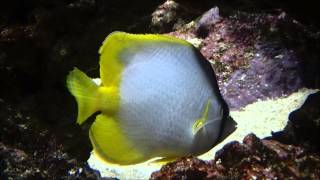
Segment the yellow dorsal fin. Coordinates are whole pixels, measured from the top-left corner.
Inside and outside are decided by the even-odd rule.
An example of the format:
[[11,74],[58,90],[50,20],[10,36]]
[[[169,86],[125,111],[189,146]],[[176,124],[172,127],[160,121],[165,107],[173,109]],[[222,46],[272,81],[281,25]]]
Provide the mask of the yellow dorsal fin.
[[210,109],[211,104],[211,100],[209,99],[206,104],[204,111],[201,118],[197,119],[193,125],[192,130],[193,134],[196,134],[205,124],[208,119],[209,107]]
[[137,53],[140,49],[139,48],[148,43],[156,43],[158,42],[173,43],[190,46],[192,45],[186,41],[173,37],[165,35],[153,34],[131,34],[123,32],[113,32],[106,38],[99,50],[100,56],[100,75],[102,82],[104,86],[119,86],[121,75],[123,68],[124,64],[121,62],[120,55],[124,50],[128,50],[128,48],[133,48]]
[[139,152],[134,146],[137,146],[137,144],[132,144],[124,134],[120,126],[119,125],[118,120],[115,119],[102,114],[97,116],[95,121],[91,127],[89,134],[91,142],[93,145],[95,153],[102,159],[107,162],[119,164],[124,165],[129,164],[133,164],[145,161],[149,159],[150,157]]

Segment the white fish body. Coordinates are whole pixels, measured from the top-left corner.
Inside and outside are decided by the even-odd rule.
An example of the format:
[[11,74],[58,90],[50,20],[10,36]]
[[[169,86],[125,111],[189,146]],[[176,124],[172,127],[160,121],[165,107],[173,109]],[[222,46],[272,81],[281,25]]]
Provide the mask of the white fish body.
[[[97,101],[103,101],[99,107],[94,109],[102,111],[90,131],[90,138],[96,152],[106,160],[120,164],[129,164],[141,162],[154,157],[164,157],[169,158],[190,155],[196,155],[206,152],[216,144],[220,139],[224,129],[234,129],[234,124],[227,124],[228,109],[220,94],[213,70],[210,65],[192,45],[184,41],[171,37],[160,35],[138,35],[116,32],[108,36],[100,50],[101,55],[100,70],[102,81],[102,87],[115,87],[115,95],[108,95],[106,99],[101,98]],[[106,103],[110,98],[115,99],[116,108]],[[80,119],[78,115],[78,122],[82,124],[87,115]],[[104,123],[112,121],[112,125],[104,125]],[[125,141],[125,145],[114,141]],[[69,90],[75,89],[68,83]],[[111,111],[109,106],[113,107],[116,111]],[[113,137],[122,136],[117,140]],[[70,74],[68,82],[72,80]],[[110,129],[117,129],[111,133]],[[72,94],[77,98],[77,93]],[[118,96],[118,100],[113,96]]]

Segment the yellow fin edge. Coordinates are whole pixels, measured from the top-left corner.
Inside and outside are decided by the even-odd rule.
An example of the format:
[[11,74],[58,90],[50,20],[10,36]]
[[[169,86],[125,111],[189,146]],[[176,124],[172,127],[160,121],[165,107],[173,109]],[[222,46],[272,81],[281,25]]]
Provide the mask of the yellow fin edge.
[[121,78],[121,73],[123,69],[124,65],[121,61],[120,56],[121,52],[127,48],[135,48],[140,46],[138,45],[144,44],[150,42],[157,42],[176,43],[181,45],[192,46],[190,43],[184,40],[173,37],[168,35],[152,34],[133,34],[122,32],[113,32],[107,36],[99,50],[100,56],[100,74],[102,82],[105,86],[109,86],[113,85],[119,87]]
[[102,114],[98,115],[89,132],[89,136],[95,152],[99,157],[108,163],[118,164],[122,165],[126,165],[139,163],[145,161],[149,159],[149,156],[145,155],[137,150],[134,146],[138,146],[138,144],[133,145],[129,140],[124,134],[117,120]]

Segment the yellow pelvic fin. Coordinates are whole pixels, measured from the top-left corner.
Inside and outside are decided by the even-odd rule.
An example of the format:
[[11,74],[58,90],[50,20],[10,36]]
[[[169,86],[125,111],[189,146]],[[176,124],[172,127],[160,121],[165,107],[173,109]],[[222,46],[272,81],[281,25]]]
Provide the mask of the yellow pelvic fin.
[[177,157],[165,157],[161,158],[158,158],[150,162],[153,163],[161,165],[161,166],[166,164],[177,160]]
[[211,100],[209,99],[206,104],[204,111],[201,118],[197,119],[193,125],[192,130],[193,134],[196,134],[205,124],[205,123],[208,119],[208,115],[209,109],[211,105]]
[[70,72],[67,78],[67,86],[72,95],[75,97],[78,105],[78,112],[77,123],[82,124],[90,116],[95,112],[99,110],[104,111],[108,113],[115,113],[118,109],[120,99],[117,87],[100,87],[96,84],[84,73],[75,67],[74,70]]
[[95,121],[91,127],[89,134],[92,145],[93,143],[94,150],[99,156],[99,157],[108,162],[113,163],[124,165],[131,164],[139,163],[148,160],[149,158],[148,156],[144,155],[133,146],[138,146],[138,144],[132,144],[128,139],[123,133],[121,128],[119,125],[117,120],[102,114],[97,116]]
[[109,35],[105,40],[99,50],[100,56],[100,74],[103,84],[107,86],[113,85],[119,87],[120,79],[124,64],[121,62],[120,55],[123,51],[130,49],[134,49],[135,52],[139,52],[139,50],[144,50],[140,47],[146,47],[148,43],[172,43],[189,46],[193,46],[186,41],[173,37],[165,35],[153,34],[131,34],[123,32],[114,32]]

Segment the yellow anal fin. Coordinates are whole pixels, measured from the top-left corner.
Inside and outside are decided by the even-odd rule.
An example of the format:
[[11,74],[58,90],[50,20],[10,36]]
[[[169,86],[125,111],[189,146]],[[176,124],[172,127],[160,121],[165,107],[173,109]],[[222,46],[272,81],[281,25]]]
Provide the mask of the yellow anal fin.
[[208,119],[209,107],[210,109],[211,104],[211,100],[209,99],[206,104],[204,111],[202,114],[202,117],[196,120],[194,124],[193,125],[192,130],[193,134],[196,134],[205,124],[205,123]]
[[128,139],[122,132],[122,130],[118,123],[119,122],[115,119],[102,114],[97,116],[95,121],[91,127],[89,134],[91,142],[93,146],[94,150],[98,155],[99,157],[108,162],[123,165],[134,164],[139,163],[145,161],[149,159],[149,157],[143,154],[136,149],[133,145],[138,146],[138,144],[132,144]]

